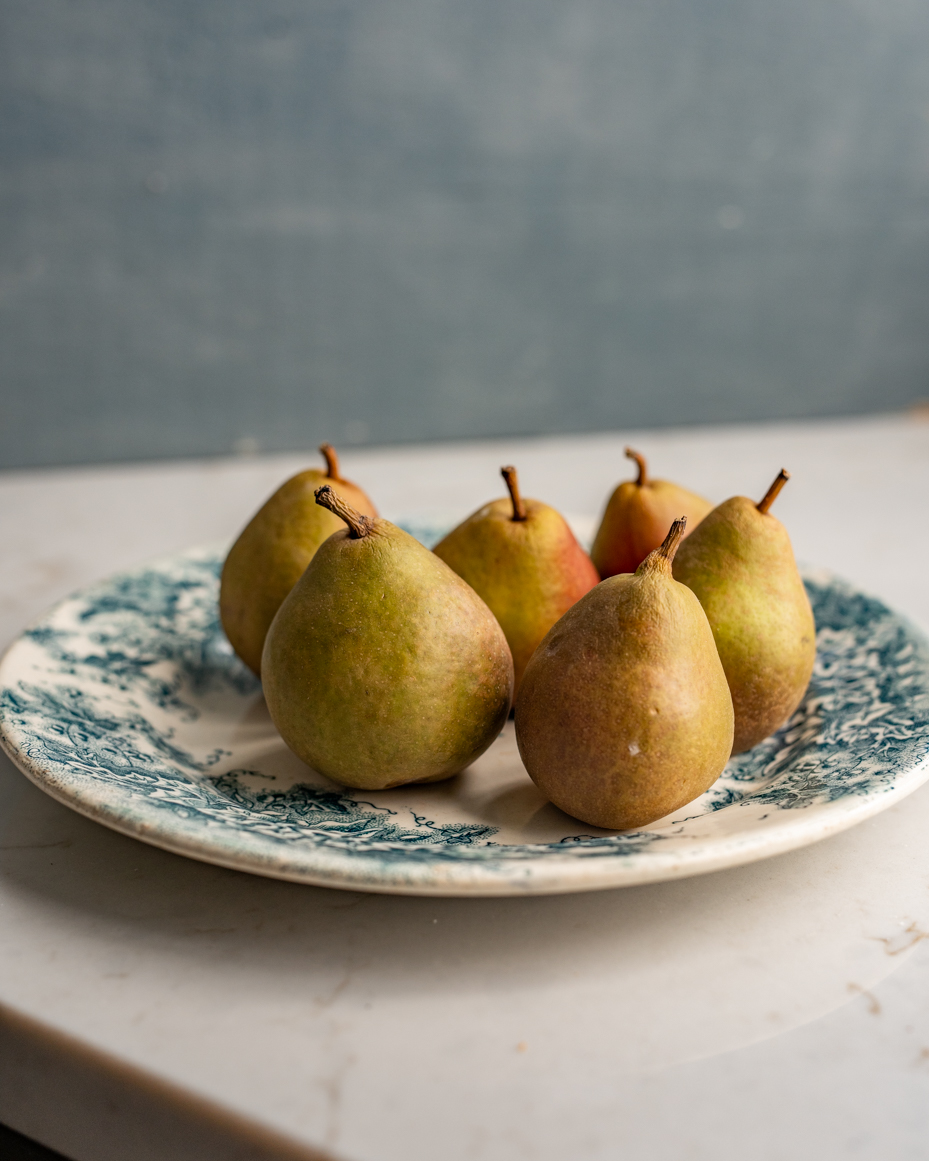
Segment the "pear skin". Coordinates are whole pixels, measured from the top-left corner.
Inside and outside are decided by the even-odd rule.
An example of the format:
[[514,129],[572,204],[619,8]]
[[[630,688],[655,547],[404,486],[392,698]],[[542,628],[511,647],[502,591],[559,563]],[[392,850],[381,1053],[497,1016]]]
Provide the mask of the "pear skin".
[[591,550],[591,558],[601,578],[634,571],[647,555],[661,544],[672,521],[683,514],[687,520],[688,536],[712,508],[711,503],[669,481],[649,479],[645,459],[638,453],[627,447],[624,453],[638,464],[638,479],[619,484],[609,498]]
[[476,511],[435,546],[434,552],[474,589],[494,613],[504,632],[513,656],[517,691],[528,660],[552,625],[600,580],[594,566],[560,513],[540,501],[520,497],[515,467],[504,467],[502,473],[510,491],[510,498],[493,501]]
[[317,497],[350,525],[326,539],[277,612],[266,638],[262,661],[262,683],[270,714],[284,741],[299,758],[324,775],[344,785],[369,790],[444,779],[464,769],[491,745],[505,724],[512,698],[514,666],[504,634],[488,607],[460,577],[410,535],[383,519],[368,520],[345,504],[332,488],[322,487]]
[[662,546],[651,553],[632,575],[625,574],[603,581],[569,610],[548,634],[528,664],[516,703],[515,722],[519,751],[531,779],[556,806],[591,826],[620,830],[641,827],[676,810],[708,789],[721,773],[732,751],[733,705],[707,618],[693,592],[672,578],[671,561],[684,530],[684,521],[675,521]]
[[747,750],[780,728],[799,706],[811,678],[816,648],[814,617],[786,529],[767,509],[789,475],[782,471],[760,504],[741,496],[730,498],[713,510],[682,546],[673,564],[674,577],[695,592],[707,614],[731,691],[735,714],[734,754]]
[[344,528],[344,522],[332,513],[316,504],[314,490],[327,483],[358,511],[371,517],[377,517],[376,509],[361,489],[340,477],[336,455],[330,445],[324,444],[320,449],[327,462],[327,470],[311,469],[291,477],[274,493],[251,519],[230,549],[222,570],[220,592],[220,615],[223,628],[235,652],[256,674],[260,675],[261,657],[266,633],[279,607],[309,563],[320,544],[335,532]]

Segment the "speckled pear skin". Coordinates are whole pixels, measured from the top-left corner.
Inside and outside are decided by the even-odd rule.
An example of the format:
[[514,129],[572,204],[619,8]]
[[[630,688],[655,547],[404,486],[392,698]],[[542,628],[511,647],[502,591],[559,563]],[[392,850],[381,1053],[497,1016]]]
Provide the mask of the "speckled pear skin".
[[290,477],[266,502],[252,518],[233,545],[223,565],[220,590],[220,617],[225,632],[235,652],[259,676],[266,633],[280,605],[304,571],[318,548],[329,536],[345,527],[342,520],[315,502],[314,491],[323,484],[330,484],[346,501],[363,514],[376,517],[376,508],[362,490],[348,481],[329,477],[324,470],[311,469]]
[[272,719],[291,751],[313,768],[342,785],[371,790],[444,779],[466,768],[496,740],[509,714],[513,688],[512,659],[503,632],[487,606],[447,565],[405,532],[384,520],[375,520],[368,535],[354,540],[344,528],[325,541],[281,606],[269,630],[262,659],[262,684]]
[[733,497],[715,508],[681,547],[673,563],[674,577],[695,592],[707,614],[731,691],[735,712],[734,754],[746,751],[782,726],[800,704],[812,674],[816,649],[815,626],[811,605],[797,567],[787,531],[777,517],[759,511],[755,502],[745,497]]
[[554,508],[535,500],[525,499],[526,519],[514,521],[512,501],[507,498],[491,502],[475,512],[437,544],[433,551],[477,592],[493,612],[502,627],[513,656],[517,691],[530,657],[553,624],[600,580],[595,568],[563,517]]
[[733,734],[733,711],[729,691],[706,616],[693,593],[672,578],[669,563],[653,552],[634,574],[611,577],[589,592],[554,626],[528,664],[516,703],[515,722],[520,755],[534,783],[558,807],[589,825],[618,830],[639,828],[672,812],[706,791],[718,778],[730,756]]
[[712,510],[712,504],[701,497],[673,483],[658,479],[643,482],[629,481],[620,484],[609,498],[591,550],[591,558],[601,578],[634,571],[647,555],[661,544],[672,522],[684,515],[688,522],[686,535],[690,535],[698,524]]

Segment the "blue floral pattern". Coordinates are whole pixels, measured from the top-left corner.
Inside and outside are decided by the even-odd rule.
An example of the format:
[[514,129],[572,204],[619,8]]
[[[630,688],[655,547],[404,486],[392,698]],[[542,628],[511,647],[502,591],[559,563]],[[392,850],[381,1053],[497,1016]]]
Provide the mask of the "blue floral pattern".
[[814,678],[801,708],[778,734],[730,762],[723,776],[707,794],[671,818],[637,832],[582,834],[577,827],[555,842],[502,842],[496,827],[474,817],[442,822],[402,808],[402,789],[378,800],[312,778],[283,788],[259,768],[238,764],[235,741],[198,747],[198,724],[204,714],[237,714],[259,698],[260,684],[230,651],[217,617],[218,552],[197,549],[99,584],[63,602],[10,649],[0,670],[0,738],[15,761],[48,792],[102,822],[182,853],[285,877],[388,889],[429,889],[428,875],[467,875],[469,867],[512,884],[514,874],[524,890],[551,881],[539,870],[547,861],[610,864],[620,882],[622,863],[676,856],[697,863],[714,842],[742,841],[775,817],[817,817],[822,828],[830,811],[873,813],[882,797],[914,788],[929,774],[929,647],[918,632],[883,605],[834,578],[811,575],[807,580],[819,634]]

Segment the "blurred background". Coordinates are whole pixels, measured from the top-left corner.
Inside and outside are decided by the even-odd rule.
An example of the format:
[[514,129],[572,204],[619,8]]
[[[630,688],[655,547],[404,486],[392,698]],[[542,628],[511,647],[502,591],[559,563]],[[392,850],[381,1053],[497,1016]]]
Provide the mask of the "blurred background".
[[0,11],[0,467],[280,451],[318,443],[367,444],[886,412],[918,405],[929,392],[929,4],[916,0],[218,0],[5,0]]

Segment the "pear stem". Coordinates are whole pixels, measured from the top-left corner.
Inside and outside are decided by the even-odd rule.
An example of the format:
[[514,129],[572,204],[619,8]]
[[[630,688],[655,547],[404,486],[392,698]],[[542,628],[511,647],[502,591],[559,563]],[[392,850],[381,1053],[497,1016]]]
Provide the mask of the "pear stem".
[[503,466],[500,471],[505,481],[512,501],[513,511],[512,520],[518,522],[527,520],[527,511],[519,490],[516,467],[511,466]]
[[625,456],[635,461],[638,468],[638,477],[635,483],[640,487],[644,486],[648,483],[646,462],[643,456],[633,449],[626,447],[624,451]]
[[356,539],[364,538],[370,534],[372,526],[368,517],[359,513],[352,507],[328,485],[323,485],[314,492],[316,503],[332,512],[344,521],[350,528],[350,538]]
[[335,480],[340,480],[338,458],[334,448],[327,441],[319,446],[319,452],[324,456],[327,466],[327,478]]
[[789,478],[791,474],[782,468],[778,475],[775,479],[762,499],[757,505],[757,509],[760,513],[764,514],[768,513],[769,509]]
[[687,522],[687,517],[681,517],[673,522],[665,539],[661,545],[650,553],[635,571],[635,576],[657,571],[670,574],[673,560],[677,550],[685,534]]
[[659,548],[655,551],[671,565],[677,550],[686,533],[687,519],[685,515],[673,522],[665,539]]

